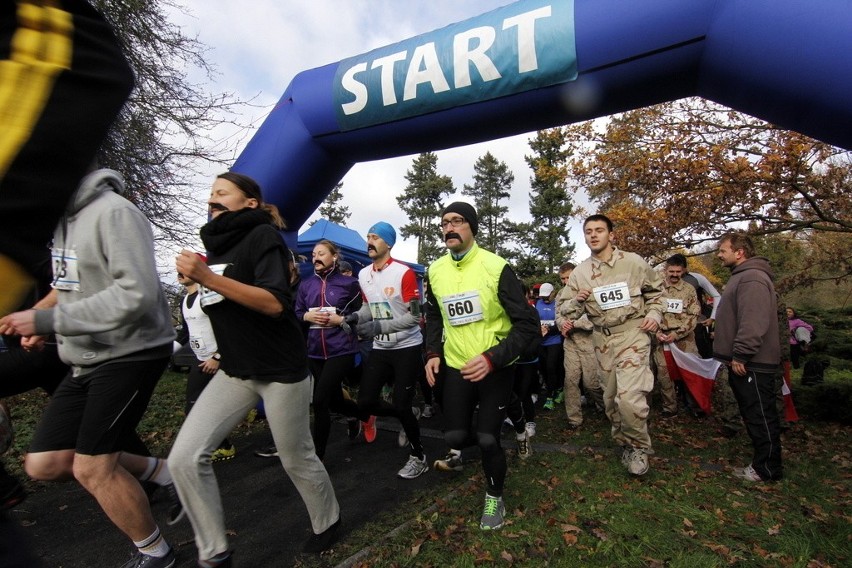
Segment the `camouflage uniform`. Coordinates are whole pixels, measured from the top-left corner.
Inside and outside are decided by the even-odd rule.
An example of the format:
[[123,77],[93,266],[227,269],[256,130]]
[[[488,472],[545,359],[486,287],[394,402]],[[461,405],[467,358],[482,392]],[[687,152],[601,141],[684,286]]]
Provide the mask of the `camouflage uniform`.
[[[663,303],[665,311],[660,326],[660,333],[667,335],[673,334],[676,338],[675,345],[682,351],[698,355],[694,331],[697,324],[700,307],[695,288],[682,280],[676,285],[663,284]],[[669,375],[665,360],[664,349],[664,344],[658,341],[654,351],[654,357],[657,369],[657,382],[659,386],[663,405],[663,411],[669,413],[676,413],[678,408],[677,403],[677,395],[675,386]]]
[[[650,317],[659,323],[662,319],[662,282],[659,273],[653,270],[640,256],[614,248],[611,259],[605,262],[591,257],[582,262],[572,273],[567,284],[569,299],[561,312],[566,318],[574,320],[586,313],[594,326],[593,343],[603,381],[605,411],[612,425],[612,438],[621,446],[652,453],[651,441],[647,425],[648,408],[647,397],[653,386],[653,375],[650,369],[650,335],[639,329],[644,317]],[[589,289],[593,292],[585,302],[577,302],[575,298],[580,289]]]
[[[581,406],[580,381],[582,376],[582,384],[587,397],[593,402],[596,408],[603,409],[603,390],[600,383],[598,365],[595,355],[592,338],[593,325],[585,314],[578,319],[573,321],[574,328],[566,335],[563,342],[565,379],[564,384],[564,400],[566,415],[571,426],[575,427],[581,425],[583,421]],[[557,296],[556,324],[559,329],[565,321],[572,321],[562,315],[561,310],[571,298],[567,287],[563,287]]]

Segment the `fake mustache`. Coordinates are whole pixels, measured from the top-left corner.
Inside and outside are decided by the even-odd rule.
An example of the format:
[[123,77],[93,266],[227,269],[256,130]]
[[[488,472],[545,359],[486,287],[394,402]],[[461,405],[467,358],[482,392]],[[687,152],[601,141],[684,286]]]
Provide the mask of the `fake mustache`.
[[368,245],[367,249],[368,251],[373,250],[371,251],[377,252],[377,249],[372,245]]
[[217,203],[212,203],[214,204],[209,204],[209,209],[212,211],[229,211],[226,207],[222,205]]
[[454,238],[461,241],[462,239],[458,233],[452,232],[448,232],[444,237],[445,242],[452,238]]

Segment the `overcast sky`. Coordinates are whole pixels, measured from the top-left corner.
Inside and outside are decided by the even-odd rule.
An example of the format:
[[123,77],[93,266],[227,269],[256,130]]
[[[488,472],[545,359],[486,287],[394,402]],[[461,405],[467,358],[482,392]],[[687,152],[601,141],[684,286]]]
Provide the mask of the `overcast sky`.
[[[331,63],[462,21],[511,3],[507,0],[312,0],[308,3],[285,0],[207,0],[203,3],[187,2],[189,14],[171,13],[172,21],[183,28],[185,35],[195,36],[210,49],[206,58],[220,73],[211,87],[217,91],[233,92],[242,100],[252,100],[257,107],[247,109],[248,119],[258,127],[297,73]],[[348,226],[362,234],[377,220],[386,220],[397,228],[408,221],[395,200],[407,184],[404,176],[416,155],[356,164],[343,179],[343,202],[352,212]],[[523,157],[531,153],[528,143],[533,133],[438,152],[437,173],[450,176],[459,192],[465,184],[472,184],[473,166],[476,160],[489,151],[500,161],[506,162],[516,179],[509,205],[511,218],[516,221],[529,220],[528,199],[531,172]],[[404,260],[416,261],[416,244],[399,239],[392,255]],[[588,256],[577,221],[571,225],[571,238],[577,246],[575,261]],[[252,132],[240,143],[240,150],[248,141]],[[219,171],[210,170],[211,179]]]

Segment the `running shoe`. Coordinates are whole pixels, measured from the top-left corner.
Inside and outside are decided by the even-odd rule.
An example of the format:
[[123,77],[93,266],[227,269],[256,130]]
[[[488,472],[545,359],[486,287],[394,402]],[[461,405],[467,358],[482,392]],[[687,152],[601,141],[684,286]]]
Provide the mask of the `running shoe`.
[[463,463],[461,453],[460,451],[455,451],[451,450],[445,458],[436,460],[433,464],[434,468],[439,471],[463,471]]
[[562,389],[558,390],[556,396],[554,400],[556,404],[563,404],[564,402],[564,391],[565,390]]
[[422,413],[422,417],[427,419],[433,417],[434,415],[434,408],[433,406],[429,404],[425,404]]
[[627,469],[630,474],[636,476],[641,476],[646,474],[649,469],[649,462],[647,454],[640,449],[633,449],[628,460]]
[[303,546],[302,552],[307,553],[320,553],[329,549],[337,539],[341,521],[339,518],[336,522],[320,534],[313,534],[306,542]]
[[756,471],[751,464],[743,468],[739,468],[735,469],[734,474],[736,477],[744,479],[747,481],[756,482],[762,482],[763,480]]
[[27,495],[26,491],[22,484],[12,477],[9,477],[9,483],[2,487],[0,487],[0,511],[8,510],[16,506],[25,500]]
[[525,428],[528,438],[535,436],[536,432],[536,423],[534,422],[526,422],[525,427]]
[[361,421],[356,418],[348,418],[347,421],[348,436],[350,440],[356,440],[361,433],[362,430]]
[[524,433],[517,436],[520,436],[516,438],[518,447],[518,456],[523,459],[531,457],[532,453],[532,449],[528,434],[524,430]]
[[170,548],[169,552],[163,557],[155,557],[138,552],[134,557],[122,566],[122,568],[171,568],[175,566],[176,560],[174,550]]
[[[399,447],[405,447],[408,443],[408,439],[405,430],[401,427],[398,437],[398,443]],[[412,412],[416,420],[420,420],[419,419],[421,415],[421,411],[419,407],[412,407]]]
[[234,458],[236,454],[235,446],[232,444],[228,447],[219,447],[213,452],[211,456],[211,460],[213,463],[230,460]]
[[415,456],[409,456],[408,460],[405,466],[398,472],[398,476],[404,479],[413,479],[418,477],[429,470],[425,455],[422,459]]
[[362,422],[362,426],[366,443],[371,443],[375,441],[377,436],[376,420],[376,416],[370,416],[367,422]]
[[[181,502],[173,482],[168,484],[163,486],[166,489],[170,503],[170,505],[167,517],[167,525],[174,525],[180,521],[185,517],[186,512]],[[138,566],[133,563],[128,566]],[[160,565],[151,565],[155,567]],[[144,564],[142,566],[149,566]]]
[[265,458],[269,458],[278,457],[279,455],[277,448],[274,444],[260,449],[254,452],[255,456]]
[[544,410],[554,410],[555,406],[555,402],[553,398],[548,397],[545,402],[543,406]]
[[496,530],[501,528],[504,524],[505,508],[502,497],[496,497],[486,494],[484,509],[480,522],[480,530]]

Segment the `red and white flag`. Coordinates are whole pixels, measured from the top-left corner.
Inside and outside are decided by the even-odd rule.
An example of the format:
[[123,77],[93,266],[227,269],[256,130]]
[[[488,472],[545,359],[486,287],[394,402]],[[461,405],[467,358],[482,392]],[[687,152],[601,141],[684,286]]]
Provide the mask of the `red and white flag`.
[[800,420],[793,402],[792,393],[790,387],[790,362],[788,361],[783,362],[784,367],[782,389],[783,398],[785,407],[785,422],[797,422]]
[[685,352],[679,349],[674,343],[664,344],[664,353],[667,369],[671,380],[683,380],[690,393],[705,414],[711,414],[711,405],[712,393],[717,373],[722,363],[712,359],[704,359],[697,355]]

